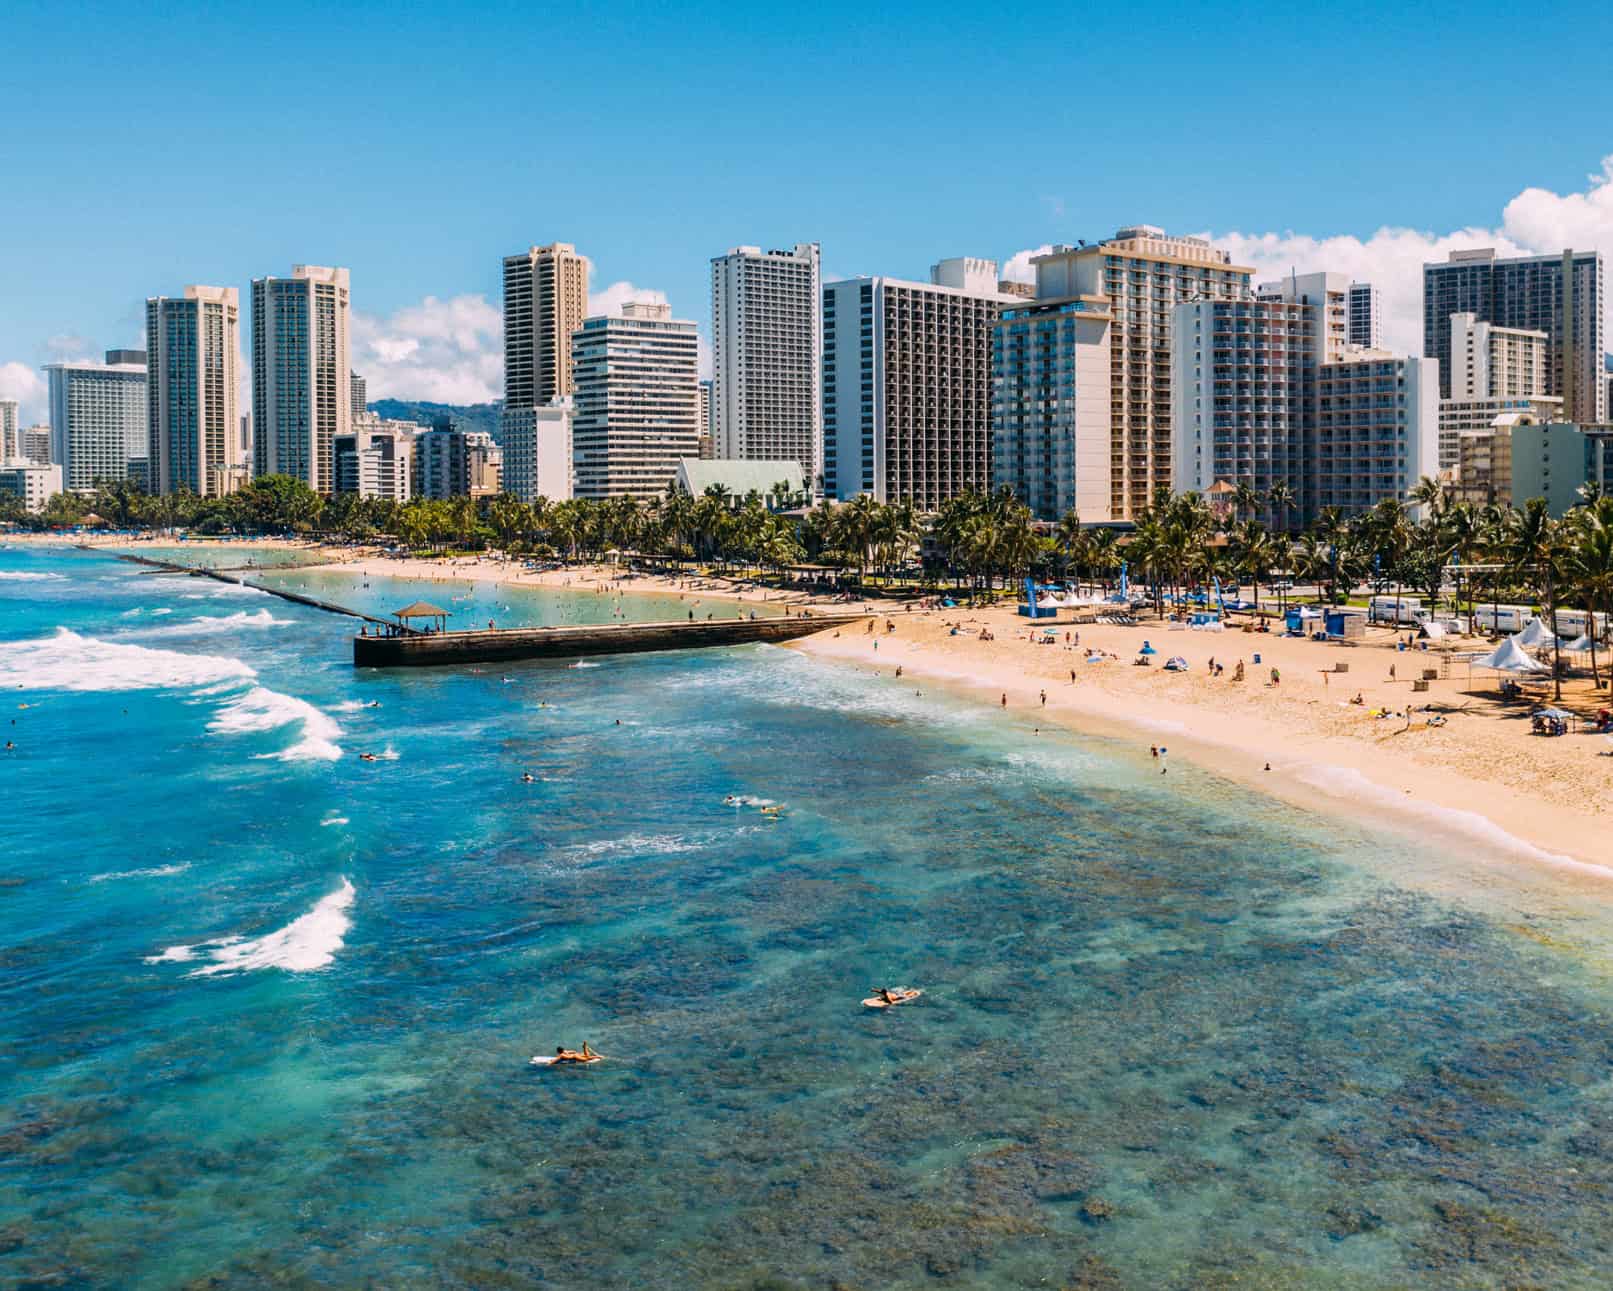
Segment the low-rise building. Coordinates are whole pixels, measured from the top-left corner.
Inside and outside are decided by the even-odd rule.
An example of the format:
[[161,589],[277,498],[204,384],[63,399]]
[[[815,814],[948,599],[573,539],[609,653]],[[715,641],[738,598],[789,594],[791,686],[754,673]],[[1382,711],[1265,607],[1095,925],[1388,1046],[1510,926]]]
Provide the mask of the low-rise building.
[[62,468],[55,465],[38,465],[14,460],[0,465],[0,494],[6,494],[20,499],[26,510],[32,513],[40,512],[52,496],[62,491]]
[[769,510],[782,511],[806,505],[811,500],[799,461],[792,460],[772,460],[684,458],[677,462],[676,487],[694,497],[703,496],[713,489],[719,489],[732,507],[739,507],[754,493]]
[[573,466],[572,397],[562,397],[543,407],[507,409],[502,416],[503,450],[503,488],[521,501],[530,504],[542,498],[552,502],[570,500],[574,494]]

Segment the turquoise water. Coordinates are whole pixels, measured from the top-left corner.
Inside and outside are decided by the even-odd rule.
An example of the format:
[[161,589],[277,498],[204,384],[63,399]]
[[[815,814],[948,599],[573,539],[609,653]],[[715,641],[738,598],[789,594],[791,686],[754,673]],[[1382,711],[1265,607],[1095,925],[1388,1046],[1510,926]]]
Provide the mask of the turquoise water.
[[[0,1286],[1208,1287],[1607,1286],[1613,1262],[1613,1115],[1603,942],[1538,920],[1523,937],[1502,916],[1420,893],[1411,881],[1427,849],[1311,817],[1178,764],[1163,778],[1129,747],[1045,733],[1004,715],[769,647],[469,671],[353,672],[343,620],[207,580],[142,578],[107,556],[0,549],[0,676],[11,749],[0,762],[8,832],[0,883]],[[614,1060],[588,1070],[540,1071],[529,1056],[587,1040]],[[858,1005],[873,985],[922,985],[921,1002],[880,1015]],[[723,801],[727,794],[784,804],[780,820]]]

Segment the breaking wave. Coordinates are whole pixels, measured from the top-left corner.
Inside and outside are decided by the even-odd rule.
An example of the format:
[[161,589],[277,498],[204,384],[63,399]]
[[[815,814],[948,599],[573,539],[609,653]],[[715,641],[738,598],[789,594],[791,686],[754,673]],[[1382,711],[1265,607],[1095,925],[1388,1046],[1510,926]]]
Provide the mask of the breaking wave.
[[185,653],[82,636],[65,627],[50,637],[0,644],[0,686],[17,689],[89,692],[190,688],[249,680],[257,674],[248,664],[222,656]]
[[282,928],[258,938],[231,937],[169,947],[143,961],[149,964],[194,962],[203,957],[210,961],[195,969],[188,976],[200,977],[273,968],[294,972],[316,971],[331,965],[351,926],[350,912],[356,895],[353,885],[344,877],[339,888],[320,900],[309,911]]
[[342,757],[342,749],[335,741],[343,734],[336,722],[321,710],[306,701],[256,685],[239,696],[225,703],[207,728],[216,733],[234,734],[264,732],[299,723],[303,737],[297,742],[281,752],[254,755],[260,759],[291,761],[333,761]]

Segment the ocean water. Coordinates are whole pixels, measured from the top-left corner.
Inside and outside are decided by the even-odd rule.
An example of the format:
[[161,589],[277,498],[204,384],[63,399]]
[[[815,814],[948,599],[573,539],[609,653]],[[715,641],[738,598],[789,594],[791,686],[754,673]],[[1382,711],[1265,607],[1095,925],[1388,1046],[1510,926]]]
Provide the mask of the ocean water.
[[[212,581],[141,576],[108,556],[0,548],[0,703],[12,749],[0,756],[7,836],[0,873],[0,1286],[165,1287],[1605,1287],[1613,1277],[1613,1130],[1608,923],[1593,904],[1497,883],[1512,861],[1303,813],[1176,762],[1166,777],[1129,745],[1035,730],[1031,721],[772,647],[447,671],[354,672],[341,619]],[[529,1057],[586,1040],[611,1059],[590,1069],[541,1070]],[[924,987],[918,1003],[878,1014],[858,1002],[884,983]],[[1447,879],[1465,865],[1476,875],[1472,901]]]

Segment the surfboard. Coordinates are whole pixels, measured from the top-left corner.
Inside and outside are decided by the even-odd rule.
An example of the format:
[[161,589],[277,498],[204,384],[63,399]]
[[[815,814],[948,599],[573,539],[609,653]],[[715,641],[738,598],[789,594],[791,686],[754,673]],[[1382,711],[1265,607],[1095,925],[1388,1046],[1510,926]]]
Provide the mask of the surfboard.
[[922,996],[923,990],[915,990],[909,995],[895,1001],[887,1001],[875,996],[862,1000],[862,1004],[867,1007],[882,1009],[908,1003]]

